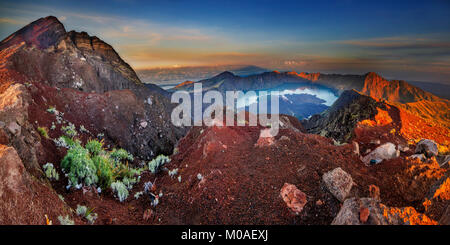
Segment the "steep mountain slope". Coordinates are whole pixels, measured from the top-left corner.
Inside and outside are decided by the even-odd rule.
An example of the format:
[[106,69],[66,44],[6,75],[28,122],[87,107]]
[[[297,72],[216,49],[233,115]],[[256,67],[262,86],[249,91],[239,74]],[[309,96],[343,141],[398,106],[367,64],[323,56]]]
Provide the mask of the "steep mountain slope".
[[[35,21],[24,27],[4,40],[0,44],[0,57],[1,61],[0,74],[3,84],[7,81],[30,84],[38,88],[30,90],[32,97],[42,98],[37,111],[44,111],[51,106],[56,106],[57,110],[63,111],[72,103],[71,113],[80,115],[79,122],[90,121],[82,117],[102,118],[107,106],[114,105],[114,101],[105,98],[120,98],[126,94],[130,99],[123,101],[122,108],[128,108],[130,115],[109,122],[112,128],[113,123],[124,123],[123,127],[106,132],[113,140],[128,150],[145,158],[150,158],[160,152],[170,153],[175,143],[184,134],[184,129],[174,127],[170,122],[170,113],[172,106],[166,96],[167,92],[152,84],[142,84],[133,69],[125,62],[121,58],[111,46],[96,37],[92,37],[84,32],[79,33],[74,31],[66,32],[64,26],[54,17],[50,16]],[[81,98],[88,96],[93,98],[104,97],[107,103],[92,103],[88,105],[92,115],[85,114],[85,109],[78,105],[85,102]],[[61,97],[53,95],[54,88],[58,89],[67,88]],[[92,127],[100,131],[109,127],[96,125],[96,122],[91,120]],[[136,138],[134,145],[129,144],[131,135]],[[117,104],[115,110],[122,111]],[[146,126],[140,128],[141,123]],[[65,105],[62,109],[59,104]],[[70,98],[78,98],[71,101]],[[128,92],[117,90],[128,90]],[[108,92],[102,95],[97,94]],[[135,109],[134,114],[131,108]]]
[[[142,84],[133,69],[121,59],[111,46],[96,37],[92,37],[84,32],[66,32],[65,27],[54,17],[50,16],[35,21],[24,27],[1,42],[0,48],[0,155],[2,166],[0,180],[2,184],[0,209],[2,210],[0,220],[1,224],[44,224],[50,220],[57,221],[58,215],[72,215],[72,211],[58,194],[66,194],[67,177],[60,172],[62,179],[57,185],[51,184],[43,171],[43,164],[52,163],[60,171],[60,163],[67,151],[64,147],[57,147],[65,127],[73,128],[83,144],[90,139],[101,139],[107,148],[121,147],[134,155],[136,162],[152,159],[159,154],[171,154],[177,141],[185,134],[186,129],[173,126],[170,121],[170,113],[173,106],[166,96],[167,92],[152,84]],[[84,223],[75,217],[76,223]],[[25,203],[17,205],[21,200]]]
[[381,98],[385,99],[390,102],[394,102],[405,103],[414,102],[424,100],[433,101],[433,102],[443,100],[436,96],[422,90],[404,81],[400,81],[396,80],[388,81],[377,74],[372,72],[365,75],[364,85],[361,92],[367,95],[371,96],[375,98]]

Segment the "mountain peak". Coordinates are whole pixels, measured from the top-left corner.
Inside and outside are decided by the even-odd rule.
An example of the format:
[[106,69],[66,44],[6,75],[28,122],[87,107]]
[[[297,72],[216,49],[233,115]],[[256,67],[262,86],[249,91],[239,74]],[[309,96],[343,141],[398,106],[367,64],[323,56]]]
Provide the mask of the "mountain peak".
[[46,16],[48,17],[41,18],[27,25],[11,35],[4,39],[0,44],[0,49],[4,49],[4,48],[24,42],[28,45],[34,45],[39,48],[44,49],[57,43],[65,35],[66,31],[63,24],[54,16]]
[[384,79],[383,77],[375,72],[369,72],[365,74],[366,79],[369,78],[380,78]]
[[225,71],[221,73],[216,76],[216,78],[223,78],[221,79],[226,78],[235,77],[235,76],[232,72],[228,71]]

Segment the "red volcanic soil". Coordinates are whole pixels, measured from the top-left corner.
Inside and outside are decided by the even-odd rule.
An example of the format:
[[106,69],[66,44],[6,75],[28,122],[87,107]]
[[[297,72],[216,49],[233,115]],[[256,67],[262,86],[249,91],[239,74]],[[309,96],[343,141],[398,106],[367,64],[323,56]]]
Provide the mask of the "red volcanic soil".
[[[326,190],[321,182],[321,178],[324,173],[338,167],[349,173],[357,184],[352,191],[353,195],[363,197],[369,196],[369,185],[377,185],[380,189],[382,202],[389,206],[412,206],[419,210],[424,210],[421,201],[432,182],[437,180],[436,176],[430,177],[430,183],[419,183],[412,197],[405,198],[404,192],[411,178],[407,171],[411,163],[403,158],[392,159],[371,167],[365,166],[354,153],[352,145],[334,146],[329,139],[316,135],[311,135],[284,129],[275,137],[273,145],[256,146],[261,128],[253,127],[211,127],[209,128],[193,128],[179,144],[179,153],[172,157],[172,162],[166,166],[170,169],[178,168],[182,181],[178,182],[176,178],[172,179],[165,173],[158,174],[158,180],[164,194],[154,212],[161,220],[161,224],[330,224],[340,208],[340,203]],[[306,194],[308,202],[300,216],[295,216],[287,207],[280,195],[280,190],[285,183],[293,184]],[[201,180],[197,177],[198,173],[204,176]]]

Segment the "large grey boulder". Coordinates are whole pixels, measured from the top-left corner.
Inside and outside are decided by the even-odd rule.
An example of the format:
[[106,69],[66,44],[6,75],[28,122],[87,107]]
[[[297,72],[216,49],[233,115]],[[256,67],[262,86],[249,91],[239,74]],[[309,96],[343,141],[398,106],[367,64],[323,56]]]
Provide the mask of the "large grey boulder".
[[378,147],[371,152],[367,155],[362,158],[362,161],[367,165],[371,164],[371,162],[379,163],[384,160],[388,160],[400,156],[400,151],[396,149],[396,146],[392,143],[388,142]]
[[335,169],[326,173],[322,176],[322,178],[327,188],[333,196],[335,196],[339,201],[343,202],[349,194],[354,183],[351,176],[346,172],[339,167]]
[[425,154],[425,156],[429,158],[438,155],[438,147],[436,143],[432,140],[426,139],[422,139],[417,143],[415,151],[416,154],[421,153]]

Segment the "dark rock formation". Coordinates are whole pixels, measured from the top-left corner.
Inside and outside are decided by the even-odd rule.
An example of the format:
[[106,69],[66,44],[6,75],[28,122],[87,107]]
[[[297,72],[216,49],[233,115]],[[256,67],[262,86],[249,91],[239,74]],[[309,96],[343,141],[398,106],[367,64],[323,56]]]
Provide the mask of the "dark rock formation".
[[[170,112],[173,107],[167,97],[167,92],[152,84],[142,84],[133,69],[125,62],[121,58],[111,46],[98,38],[89,36],[86,32],[65,31],[64,26],[54,17],[50,16],[38,20],[24,27],[1,42],[0,47],[0,56],[3,63],[1,73],[2,83],[8,81],[35,84],[36,88],[30,87],[31,96],[38,101],[42,96],[44,100],[33,109],[44,111],[50,106],[61,105],[66,107],[56,109],[77,115],[80,121],[86,121],[94,124],[90,127],[100,131],[104,129],[113,142],[144,158],[150,158],[159,153],[171,153],[176,142],[184,133],[186,129],[174,127],[170,122]],[[144,128],[137,127],[141,121],[146,121],[148,126]],[[53,88],[68,88],[57,92]]]
[[373,118],[377,112],[377,106],[382,106],[382,103],[377,102],[372,98],[361,94],[354,90],[349,90],[342,93],[338,100],[336,100],[332,106],[322,113],[314,115],[310,119],[301,121],[308,132],[309,132],[332,138],[341,142],[346,142],[353,137],[353,130],[358,122],[366,119]]

